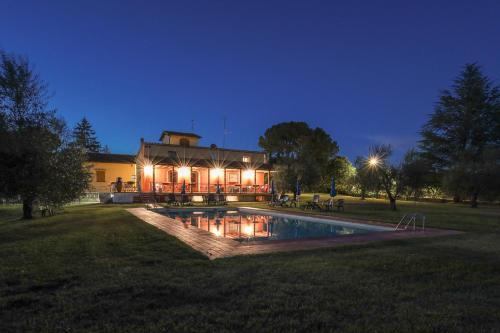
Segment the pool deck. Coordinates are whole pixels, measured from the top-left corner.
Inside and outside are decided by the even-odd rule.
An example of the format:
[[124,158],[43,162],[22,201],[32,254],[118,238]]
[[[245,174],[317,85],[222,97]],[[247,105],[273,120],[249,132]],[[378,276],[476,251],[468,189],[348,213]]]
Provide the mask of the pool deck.
[[[207,231],[196,228],[190,228],[181,222],[147,209],[143,208],[131,208],[126,210],[145,222],[154,226],[170,235],[175,237],[212,260],[213,259],[243,255],[265,254],[266,253],[305,250],[336,247],[345,244],[361,244],[376,241],[430,237],[461,234],[462,232],[452,230],[432,229],[428,228],[424,231],[417,229],[417,231],[404,230],[394,231],[385,231],[356,235],[348,235],[330,238],[323,238],[261,242],[241,243],[228,238],[218,237]],[[394,226],[389,224],[376,223],[376,224],[394,228]],[[370,224],[363,221],[357,221],[349,219],[352,222]],[[320,218],[333,220],[335,219],[324,216]]]

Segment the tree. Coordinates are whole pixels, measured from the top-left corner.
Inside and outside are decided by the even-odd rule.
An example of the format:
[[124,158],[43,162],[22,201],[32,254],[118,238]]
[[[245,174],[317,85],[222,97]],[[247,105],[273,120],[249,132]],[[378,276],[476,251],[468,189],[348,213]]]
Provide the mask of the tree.
[[427,185],[431,184],[432,175],[431,171],[432,167],[430,161],[425,158],[418,152],[414,149],[410,149],[405,155],[401,166],[402,180],[407,197],[413,197],[415,200],[421,196],[423,188]]
[[82,147],[84,147],[87,152],[100,152],[102,149],[100,142],[98,140],[90,122],[84,116],[81,121],[77,123],[73,131],[73,134],[75,142]]
[[379,181],[378,176],[373,169],[369,168],[369,163],[366,158],[359,156],[356,159],[355,164],[356,172],[355,179],[360,191],[361,200],[365,200],[369,191],[374,191],[379,188]]
[[494,86],[488,77],[482,74],[479,66],[475,64],[467,64],[461,73],[455,80],[451,91],[447,90],[443,91],[435,110],[430,119],[424,126],[421,132],[422,138],[420,142],[420,147],[425,157],[431,161],[433,166],[442,176],[444,188],[456,195],[464,194],[471,197],[471,207],[477,207],[479,194],[494,191],[490,187],[492,183],[487,181],[483,181],[486,175],[484,165],[486,158],[485,153],[492,157],[497,155],[489,152],[500,149],[500,90],[498,86]]
[[[54,110],[48,110],[47,106],[48,102],[47,86],[31,68],[26,58],[0,53],[0,138],[0,183],[5,196],[12,196],[19,195],[23,203],[23,218],[32,218],[33,206],[36,201],[64,193],[69,194],[56,202],[63,203],[71,199],[76,199],[85,189],[89,180],[89,174],[85,172],[83,165],[73,165],[82,160],[83,149],[68,149],[67,131],[64,121],[56,117]],[[72,176],[66,177],[57,177],[63,169]]]
[[277,124],[266,130],[264,136],[259,137],[259,144],[266,152],[269,156],[270,161],[275,164],[275,168],[280,171],[277,174],[278,185],[284,190],[294,190],[297,178],[301,181],[303,188],[307,190],[313,190],[319,187],[322,178],[326,173],[330,162],[335,156],[338,151],[338,146],[336,142],[331,139],[330,135],[320,128],[310,128],[305,122],[286,122]]
[[352,164],[347,157],[341,156],[336,156],[334,159],[330,160],[327,167],[327,171],[323,177],[322,176],[321,187],[322,191],[327,192],[330,190],[331,182],[331,178],[334,177],[337,191],[344,194],[351,194],[353,191],[354,183],[354,179],[356,175],[356,168]]
[[368,161],[368,166],[377,176],[380,183],[385,191],[390,203],[391,210],[397,210],[396,201],[399,197],[404,187],[404,180],[402,176],[402,166],[391,164],[389,160],[392,154],[392,149],[390,145],[377,145],[370,148],[370,157]]

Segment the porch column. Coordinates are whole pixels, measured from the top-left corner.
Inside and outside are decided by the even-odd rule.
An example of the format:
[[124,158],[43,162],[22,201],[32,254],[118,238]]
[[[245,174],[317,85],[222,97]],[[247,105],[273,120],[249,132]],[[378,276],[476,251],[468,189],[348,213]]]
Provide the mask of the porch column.
[[257,170],[254,170],[254,192],[256,195],[257,191],[257,178],[256,173],[257,175]]
[[172,193],[175,194],[175,168],[173,164],[172,166],[172,176],[171,183],[172,189]]
[[243,184],[242,183],[242,170],[240,167],[239,172],[239,177],[240,189],[240,193],[242,193]]
[[269,169],[268,171],[268,181],[267,186],[268,184],[267,192],[271,191],[270,190],[271,180],[271,173]]
[[208,167],[208,182],[207,180],[208,184],[207,189],[207,193],[210,193],[210,167]]
[[152,165],[153,172],[152,170],[153,176],[152,174],[153,188],[153,193],[155,200],[156,198],[156,194],[155,173],[155,164]]
[[226,180],[226,168],[224,168],[224,193],[227,193]]
[[193,186],[192,171],[192,166],[190,166],[190,192],[193,193]]

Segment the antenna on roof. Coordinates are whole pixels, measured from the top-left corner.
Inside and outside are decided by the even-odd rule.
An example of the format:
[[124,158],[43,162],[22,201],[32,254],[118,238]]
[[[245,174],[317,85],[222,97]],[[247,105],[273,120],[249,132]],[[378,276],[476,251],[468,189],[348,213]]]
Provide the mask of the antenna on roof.
[[192,118],[191,123],[191,133],[194,133],[194,121]]
[[223,121],[223,127],[224,125],[223,134],[223,142],[222,147],[225,148],[225,144],[227,132],[226,123],[226,117],[224,114]]

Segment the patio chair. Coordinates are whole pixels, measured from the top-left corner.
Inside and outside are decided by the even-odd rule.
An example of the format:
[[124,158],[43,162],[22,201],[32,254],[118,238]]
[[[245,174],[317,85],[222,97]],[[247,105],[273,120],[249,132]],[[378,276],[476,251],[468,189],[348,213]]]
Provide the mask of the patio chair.
[[323,210],[328,211],[329,211],[333,210],[334,206],[334,202],[333,198],[328,199],[330,200],[326,200],[323,204]]
[[287,195],[282,195],[279,201],[279,205],[282,207],[289,207],[291,202],[289,196]]
[[320,197],[318,194],[314,194],[313,197],[312,201],[308,201],[304,206],[304,210],[310,209],[313,210],[323,210],[323,209],[320,204]]
[[181,200],[180,204],[183,206],[193,205],[192,204],[191,198],[188,195],[184,194],[182,195],[181,196]]
[[179,203],[176,198],[175,194],[171,193],[169,193],[165,199],[165,202],[169,205],[179,205]]
[[335,205],[335,206],[337,209],[337,211],[340,211],[341,208],[343,212],[344,210],[344,199],[339,199]]
[[281,197],[282,195],[280,194],[276,194],[278,195],[274,195],[270,198],[272,199],[268,202],[268,205],[273,207],[279,204],[280,202]]

